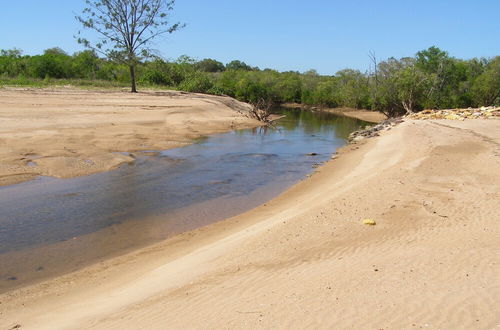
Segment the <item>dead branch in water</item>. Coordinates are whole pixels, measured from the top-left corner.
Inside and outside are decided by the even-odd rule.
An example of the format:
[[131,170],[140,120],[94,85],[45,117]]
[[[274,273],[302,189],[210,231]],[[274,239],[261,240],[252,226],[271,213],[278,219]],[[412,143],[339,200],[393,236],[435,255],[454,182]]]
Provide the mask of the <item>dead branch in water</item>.
[[252,107],[250,111],[250,115],[254,118],[269,125],[270,125],[271,122],[269,118],[271,114],[271,109],[274,103],[270,100],[261,99],[254,103],[251,103]]

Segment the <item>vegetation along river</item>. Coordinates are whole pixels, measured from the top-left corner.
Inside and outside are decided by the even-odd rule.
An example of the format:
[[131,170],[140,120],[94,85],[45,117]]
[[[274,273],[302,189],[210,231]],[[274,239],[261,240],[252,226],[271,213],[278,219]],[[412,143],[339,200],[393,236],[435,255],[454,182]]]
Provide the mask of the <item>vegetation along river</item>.
[[279,109],[286,116],[276,122],[276,129],[262,127],[209,136],[183,148],[139,153],[135,161],[110,172],[69,179],[59,179],[44,177],[28,182],[0,188],[0,292],[63,273],[73,271],[91,263],[162,240],[170,236],[239,214],[269,200],[313,171],[315,164],[328,160],[336,149],[345,144],[349,133],[367,124],[356,119],[328,114],[286,109]]

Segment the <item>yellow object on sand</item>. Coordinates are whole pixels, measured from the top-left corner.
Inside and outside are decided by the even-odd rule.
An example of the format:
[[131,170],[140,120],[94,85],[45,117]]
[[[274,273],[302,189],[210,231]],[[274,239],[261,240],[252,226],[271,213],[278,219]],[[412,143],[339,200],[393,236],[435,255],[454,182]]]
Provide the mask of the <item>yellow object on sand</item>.
[[363,222],[363,224],[368,225],[376,225],[376,224],[375,220],[371,219],[365,219],[361,222]]

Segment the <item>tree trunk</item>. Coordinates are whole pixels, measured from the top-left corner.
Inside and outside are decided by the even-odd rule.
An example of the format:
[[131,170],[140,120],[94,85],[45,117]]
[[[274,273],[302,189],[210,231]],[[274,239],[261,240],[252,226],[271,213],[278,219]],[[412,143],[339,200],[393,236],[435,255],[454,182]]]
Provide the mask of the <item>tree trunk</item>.
[[407,101],[409,102],[402,101],[403,108],[405,109],[406,113],[406,114],[410,114],[414,113],[412,103],[413,103],[411,99],[409,100]]
[[136,84],[135,70],[135,66],[134,65],[130,65],[129,67],[130,69],[131,87],[131,92],[133,93],[137,93]]

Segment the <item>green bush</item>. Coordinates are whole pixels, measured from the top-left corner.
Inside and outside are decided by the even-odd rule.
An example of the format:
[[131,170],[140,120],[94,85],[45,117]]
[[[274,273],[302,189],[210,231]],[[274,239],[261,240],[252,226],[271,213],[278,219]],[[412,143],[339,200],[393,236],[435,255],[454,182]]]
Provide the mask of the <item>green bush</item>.
[[[498,105],[500,101],[500,57],[465,60],[456,59],[435,46],[419,52],[414,56],[399,59],[391,58],[379,62],[375,71],[363,73],[357,70],[344,69],[331,76],[320,75],[314,70],[303,72],[280,72],[269,69],[261,70],[236,59],[225,66],[214,59],[196,60],[187,56],[182,56],[172,62],[157,58],[138,63],[136,73],[139,83],[151,86],[170,86],[184,91],[227,95],[249,102],[257,102],[262,99],[271,103],[299,102],[304,104],[331,107],[343,106],[357,108],[370,108],[394,116],[406,113],[406,108],[416,111],[427,108],[475,107],[485,105]],[[0,84],[44,86],[67,83],[84,86],[121,86],[130,82],[129,67],[116,61],[100,58],[90,50],[69,55],[59,48],[50,48],[41,55],[23,56],[20,50],[0,50]]]
[[171,79],[165,74],[162,72],[156,70],[148,69],[141,75],[141,76],[139,80],[140,82],[148,84],[157,85],[161,85],[168,86],[173,84]]
[[212,82],[209,77],[205,74],[199,72],[186,77],[179,85],[179,89],[185,91],[189,92],[204,93],[208,93],[214,86]]

